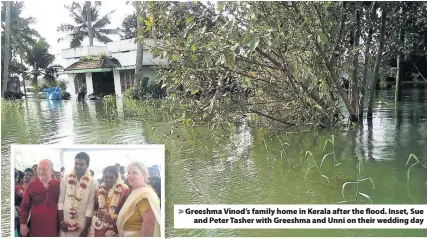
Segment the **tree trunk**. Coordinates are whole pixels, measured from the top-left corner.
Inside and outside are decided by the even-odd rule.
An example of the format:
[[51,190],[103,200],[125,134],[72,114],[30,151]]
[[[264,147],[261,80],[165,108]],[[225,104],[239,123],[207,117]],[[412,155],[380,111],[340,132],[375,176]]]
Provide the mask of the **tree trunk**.
[[361,88],[361,94],[359,102],[359,119],[361,120],[363,119],[364,105],[364,98],[366,93],[367,87],[368,67],[370,55],[369,53],[372,40],[373,30],[372,26],[368,31],[368,39],[367,39],[365,51],[364,56],[364,66],[362,83]]
[[379,69],[381,61],[385,38],[386,13],[387,9],[385,4],[383,4],[381,18],[380,42],[379,48],[376,60],[374,72],[370,90],[369,102],[368,107],[367,117],[368,119],[372,119],[373,109],[374,99],[375,101],[376,86],[378,81],[379,75]]
[[402,25],[400,31],[400,47],[397,59],[397,72],[396,76],[395,95],[395,103],[400,102],[401,100],[401,92],[403,77],[403,68],[404,54],[403,50],[405,45],[405,32],[403,24],[405,24],[406,23],[404,15],[406,12],[401,5],[400,12],[401,21]]
[[401,53],[399,53],[399,55],[397,57],[397,70],[396,74],[395,91],[395,104],[397,107],[397,103],[401,101],[401,83],[403,79],[403,74],[402,65],[403,67],[402,61],[403,63],[403,57]]
[[360,92],[361,92],[359,103],[359,120],[363,120],[364,106],[364,98],[366,93],[367,87],[368,66],[370,57],[370,49],[372,41],[373,33],[373,28],[372,23],[376,18],[376,4],[377,3],[373,2],[372,8],[370,11],[370,21],[369,25],[368,34],[365,50],[364,55],[364,65],[362,83]]
[[38,73],[34,73],[33,76],[33,86],[37,88],[38,88],[38,78],[39,74]]
[[[354,109],[357,110],[359,94],[359,82],[358,78],[359,62],[359,49],[354,52],[353,60],[353,64],[352,85],[351,89],[352,95],[351,100],[351,104]],[[360,13],[359,9],[357,9],[356,16],[356,27],[354,35],[355,35],[354,40],[354,49],[356,49],[359,47],[360,37]]]
[[[26,88],[24,75],[25,77],[24,73],[25,75],[25,73],[23,70],[21,74],[22,76],[23,81],[24,93],[25,97],[27,96],[26,93]],[[20,56],[21,66],[23,63],[22,56]]]
[[7,84],[9,80],[9,74],[10,54],[11,47],[10,44],[10,27],[11,29],[10,22],[10,14],[12,1],[8,1],[6,2],[5,3],[6,10],[5,29],[5,41],[4,62],[4,72],[2,83],[3,83],[2,88],[2,96],[4,96],[4,94],[7,89]]
[[93,30],[92,26],[91,11],[91,2],[89,1],[87,1],[85,2],[86,8],[87,22],[88,28],[89,46],[93,46]]
[[143,78],[143,68],[142,70],[143,64],[143,33],[142,35],[143,27],[143,23],[141,22],[142,16],[142,2],[135,2],[135,6],[137,19],[137,52],[136,56],[135,73],[135,82],[141,81]]
[[[335,64],[336,64],[335,60],[336,56],[333,55],[329,58],[324,51],[323,48],[316,39],[317,38],[313,37],[313,42],[315,46],[316,50],[322,57],[327,69],[331,76],[331,79],[326,81],[328,84],[336,88],[348,112],[349,116],[351,122],[357,122],[357,118],[356,109],[352,107],[348,96],[341,85],[339,79],[336,69]],[[301,22],[304,22],[304,19],[297,6],[294,1],[292,4]],[[344,28],[345,24],[345,15],[343,15],[341,21],[341,27],[338,41],[341,41],[342,39],[341,33]],[[312,35],[314,34],[306,27],[307,32]],[[337,51],[339,45],[337,44],[334,51]],[[343,2],[343,10],[345,7],[345,2]]]

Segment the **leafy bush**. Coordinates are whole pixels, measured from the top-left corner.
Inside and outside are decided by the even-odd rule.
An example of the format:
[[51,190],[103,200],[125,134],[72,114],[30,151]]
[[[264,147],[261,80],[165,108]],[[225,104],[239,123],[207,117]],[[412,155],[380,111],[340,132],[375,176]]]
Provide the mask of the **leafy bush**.
[[41,89],[50,88],[51,86],[47,83],[49,82],[43,81],[41,85]]
[[64,91],[65,92],[67,88],[66,82],[64,81],[59,81],[57,85],[58,86],[60,87],[61,91]]
[[124,96],[133,99],[138,99],[157,98],[161,98],[165,96],[166,92],[164,88],[162,88],[162,82],[155,84],[148,84],[149,78],[145,77],[141,80],[137,80],[136,86],[125,91]]
[[64,100],[69,100],[71,98],[71,94],[68,92],[61,90],[60,95],[61,93],[61,99]]
[[43,92],[38,92],[34,94],[34,98],[41,99],[46,99],[46,94]]

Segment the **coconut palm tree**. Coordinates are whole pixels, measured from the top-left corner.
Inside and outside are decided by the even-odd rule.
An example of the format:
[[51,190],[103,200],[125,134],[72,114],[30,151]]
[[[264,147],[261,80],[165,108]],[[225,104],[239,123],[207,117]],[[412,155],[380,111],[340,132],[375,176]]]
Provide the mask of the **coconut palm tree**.
[[10,47],[10,14],[11,4],[10,2],[6,2],[5,9],[6,7],[5,31],[5,49],[4,72],[2,84],[2,95],[3,97],[7,89],[7,86],[9,74],[9,64],[10,58],[9,60],[10,54],[9,55]]
[[[10,34],[9,69],[9,74],[24,74],[27,69],[23,63],[23,59],[26,59],[27,52],[31,50],[36,44],[36,40],[39,36],[38,32],[30,27],[31,24],[35,23],[35,19],[31,17],[27,18],[22,18],[21,15],[24,4],[24,2],[10,2]],[[2,28],[3,30],[1,38],[2,42],[5,42],[5,30],[6,2],[2,2],[1,16]],[[2,59],[1,64],[2,76],[4,72],[4,55],[6,49],[2,43]]]
[[[30,25],[35,23],[35,19],[33,17],[25,18],[21,18],[22,10],[25,2],[11,2],[11,10],[10,14],[11,26],[11,45],[13,52],[14,57],[22,51],[27,51],[31,49],[31,48],[35,46],[36,40],[40,36],[38,32],[30,27]],[[2,29],[4,29],[5,6],[3,3],[2,10]]]
[[[67,39],[71,39],[70,44],[70,48],[80,47],[84,39],[89,36],[89,28],[87,19],[87,6],[86,4],[82,6],[80,3],[73,2],[70,6],[65,6],[66,9],[70,11],[70,15],[74,20],[75,24],[62,24],[58,27],[57,31],[67,33],[67,37],[59,38],[58,41],[62,41]],[[94,6],[90,6],[90,19],[91,17],[93,35],[95,39],[102,43],[107,43],[113,41],[107,36],[111,35],[118,34],[117,29],[112,29],[106,28],[109,23],[110,25],[110,15],[115,11],[112,11],[105,15],[100,18],[99,11],[99,7],[101,6],[101,2],[95,2]]]

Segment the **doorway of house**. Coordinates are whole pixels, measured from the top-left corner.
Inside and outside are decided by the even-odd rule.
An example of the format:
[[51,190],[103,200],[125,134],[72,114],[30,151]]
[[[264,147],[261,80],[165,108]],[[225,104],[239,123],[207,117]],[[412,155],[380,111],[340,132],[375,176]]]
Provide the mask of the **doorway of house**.
[[115,95],[114,78],[113,73],[114,72],[111,71],[107,72],[100,72],[92,73],[92,79],[93,83],[94,95],[101,97],[107,95]]

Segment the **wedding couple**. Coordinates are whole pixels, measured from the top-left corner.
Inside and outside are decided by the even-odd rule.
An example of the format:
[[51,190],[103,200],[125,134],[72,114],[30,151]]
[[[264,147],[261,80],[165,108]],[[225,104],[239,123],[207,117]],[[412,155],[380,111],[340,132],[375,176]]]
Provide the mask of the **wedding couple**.
[[89,155],[82,152],[75,156],[75,164],[72,172],[65,175],[61,182],[51,177],[53,165],[49,159],[41,160],[38,169],[38,178],[32,181],[26,189],[21,207],[20,218],[20,231],[23,236],[44,237],[57,237],[59,232],[59,237],[86,237],[90,236],[103,237],[160,237],[160,200],[152,187],[147,184],[148,180],[147,168],[140,162],[130,163],[127,168],[128,174],[127,182],[131,189],[123,182],[116,167],[111,165],[103,170],[103,184],[99,187],[96,180],[92,178],[88,169],[90,161]]

